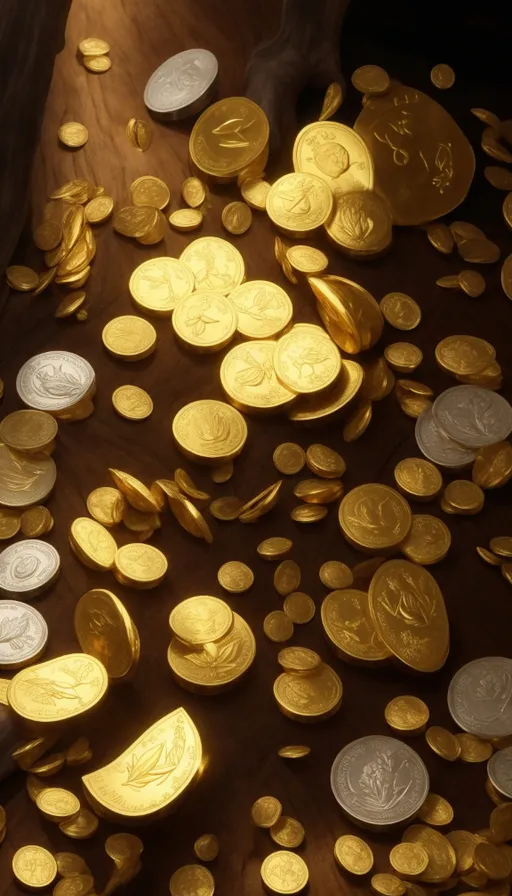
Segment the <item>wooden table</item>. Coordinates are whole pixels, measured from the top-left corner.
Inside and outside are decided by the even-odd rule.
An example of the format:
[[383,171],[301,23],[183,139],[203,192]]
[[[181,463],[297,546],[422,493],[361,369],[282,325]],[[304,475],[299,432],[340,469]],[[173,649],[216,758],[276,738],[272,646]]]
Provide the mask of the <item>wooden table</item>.
[[[252,826],[249,810],[257,796],[272,793],[282,800],[285,812],[303,821],[307,837],[301,852],[310,867],[311,894],[349,892],[359,887],[340,875],[332,855],[335,838],[353,829],[339,811],[329,788],[330,764],[342,745],[367,733],[386,733],[383,709],[391,696],[413,692],[428,701],[433,722],[451,727],[446,702],[446,688],[457,667],[477,656],[510,653],[510,589],[498,571],[482,564],[474,550],[494,535],[510,532],[510,487],[487,494],[485,508],[478,517],[447,517],[454,541],[449,556],[433,570],[445,596],[451,623],[452,647],[445,669],[435,675],[411,678],[394,666],[374,672],[336,660],[323,639],[320,618],[297,630],[292,643],[316,648],[343,679],[344,699],[340,712],[326,723],[306,728],[280,715],[271,691],[277,672],[277,647],[262,635],[263,616],[281,604],[272,586],[273,567],[257,558],[256,544],[274,533],[292,537],[303,574],[302,587],[320,604],[325,592],[317,576],[322,561],[338,558],[352,565],[364,558],[341,538],[335,507],[323,523],[301,530],[288,517],[294,501],[288,480],[278,508],[253,527],[212,521],[213,545],[193,540],[167,515],[152,542],[168,555],[171,571],[159,589],[142,593],[120,587],[110,575],[90,572],[69,552],[67,531],[72,520],[85,512],[85,498],[94,487],[109,484],[108,466],[123,468],[149,483],[183,465],[213,496],[235,493],[246,499],[277,478],[272,462],[272,449],[283,440],[322,441],[341,451],[347,462],[346,489],[367,481],[393,482],[393,468],[401,458],[417,454],[413,422],[402,414],[392,396],[375,405],[372,426],[359,442],[345,446],[337,419],[318,429],[301,428],[282,417],[248,419],[250,437],[230,484],[215,486],[205,471],[184,460],[171,440],[172,415],[186,402],[202,397],[222,397],[218,374],[222,354],[199,357],[177,346],[169,320],[155,320],[159,342],[155,356],[134,365],[114,361],[103,349],[100,330],[113,316],[134,312],[128,289],[129,275],[142,260],[165,253],[178,256],[192,237],[169,230],[163,244],[148,249],[117,236],[109,223],[96,229],[98,250],[87,289],[89,318],[86,324],[52,317],[60,296],[57,287],[35,298],[18,293],[9,294],[1,318],[0,374],[6,385],[3,414],[20,407],[14,384],[19,367],[31,354],[63,347],[87,357],[97,371],[96,413],[83,423],[61,425],[57,449],[58,483],[48,503],[56,523],[49,540],[61,551],[62,573],[56,586],[36,603],[51,628],[47,658],[79,649],[73,627],[73,610],[80,595],[93,586],[112,588],[125,603],[140,631],[143,654],[135,681],[113,687],[97,716],[75,729],[91,737],[94,769],[115,757],[142,729],[181,704],[196,721],[209,762],[202,780],[173,817],[140,832],[144,841],[143,870],[126,893],[167,894],[169,877],[179,865],[194,861],[193,842],[204,831],[218,834],[222,849],[213,869],[219,895],[254,896],[261,893],[260,862],[274,848],[267,833]],[[69,178],[85,177],[103,185],[119,207],[128,201],[130,183],[141,174],[158,174],[172,187],[172,208],[179,207],[179,186],[188,173],[188,121],[172,127],[155,123],[153,146],[141,155],[126,140],[125,127],[130,116],[147,117],[142,98],[147,77],[165,58],[187,47],[206,46],[220,58],[220,93],[230,95],[242,92],[244,64],[253,45],[277,26],[273,2],[240,3],[223,0],[74,0],[68,24],[65,49],[57,58],[33,175],[33,222],[38,223],[48,193]],[[510,305],[499,287],[499,264],[483,269],[489,288],[479,300],[435,287],[435,278],[465,267],[457,258],[436,254],[421,230],[397,231],[393,248],[385,258],[361,265],[329,249],[330,270],[357,280],[379,298],[392,289],[410,292],[421,304],[424,320],[412,337],[426,355],[417,377],[440,391],[454,383],[435,366],[433,349],[440,337],[457,332],[483,335],[494,343],[510,385]],[[257,577],[252,591],[229,602],[251,624],[257,639],[257,658],[246,680],[229,694],[209,698],[185,692],[172,680],[166,660],[169,610],[182,598],[198,593],[221,593],[215,575],[221,563],[234,558],[249,562]],[[42,819],[25,792],[23,772],[0,786],[0,800],[8,814],[8,835],[0,850],[0,894],[19,893],[9,871],[12,855],[22,844],[39,843],[54,851],[75,849],[89,862],[101,890],[112,867],[102,848],[106,836],[120,828],[103,822],[93,840],[74,843]],[[492,805],[484,791],[485,766],[446,765],[420,738],[413,744],[429,766],[432,790],[446,796],[456,808],[455,827],[475,829],[486,826]],[[245,257],[248,278],[272,278],[290,291],[297,321],[317,321],[308,285],[292,286],[282,278],[273,256],[274,230],[264,214],[255,213],[252,229],[235,242]],[[456,216],[478,223],[507,252],[508,235],[500,213],[501,196],[482,179],[484,158],[480,150],[473,194]],[[347,74],[361,62],[384,62],[393,74],[431,92],[428,59],[397,59],[392,48],[369,56],[370,45],[357,35],[347,42]],[[481,129],[468,110],[473,105],[486,105],[506,115],[505,93],[467,81],[441,97],[477,146]],[[118,418],[111,405],[112,390],[123,383],[135,383],[150,391],[156,407],[150,419],[138,425]],[[87,73],[75,56],[78,40],[94,34],[111,43],[112,71],[99,77]],[[89,127],[89,143],[79,152],[68,152],[57,143],[57,126],[72,118]],[[202,233],[223,236],[219,212],[238,191],[228,188],[215,191]],[[313,754],[303,762],[287,763],[276,756],[279,745],[308,742]],[[380,871],[387,870],[387,853],[397,836],[370,837]],[[25,238],[14,258],[40,266],[40,256]],[[81,792],[77,769],[49,780]],[[352,92],[339,118],[352,124],[360,102]],[[387,326],[382,344],[400,340],[400,334]],[[443,515],[435,504],[413,509]]]

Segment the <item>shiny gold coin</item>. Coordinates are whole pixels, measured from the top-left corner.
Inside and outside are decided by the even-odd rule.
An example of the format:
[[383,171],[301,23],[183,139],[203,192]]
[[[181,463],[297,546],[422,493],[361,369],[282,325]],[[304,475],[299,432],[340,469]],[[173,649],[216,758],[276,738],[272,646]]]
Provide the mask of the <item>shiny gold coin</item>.
[[456,735],[458,741],[461,747],[461,753],[460,757],[462,761],[474,763],[487,761],[491,756],[493,751],[490,743],[482,740],[474,735],[467,733],[461,733]]
[[249,207],[261,211],[265,211],[267,197],[271,187],[268,182],[260,178],[247,178],[242,183],[240,187],[242,196]]
[[149,123],[144,120],[140,119],[131,118],[128,123],[126,129],[126,134],[129,141],[133,147],[142,152],[147,150],[151,144],[152,140],[152,131]]
[[41,505],[32,507],[24,511],[21,516],[21,531],[24,536],[28,538],[38,538],[51,528],[52,518],[49,510],[45,507]]
[[327,507],[323,505],[302,504],[292,509],[290,516],[293,521],[305,524],[313,523],[320,521],[326,517],[328,513]]
[[284,670],[289,672],[304,673],[309,673],[319,668],[321,664],[321,658],[315,651],[302,647],[287,647],[280,650],[277,658],[279,663]]
[[461,752],[461,746],[455,735],[440,726],[432,726],[427,731],[425,736],[428,744],[434,752],[442,758],[452,762],[460,758]]
[[297,849],[302,843],[305,836],[305,831],[301,823],[297,820],[291,817],[280,815],[279,819],[270,827],[270,835],[272,839],[276,844],[289,849]]
[[456,865],[456,856],[453,848],[445,836],[435,829],[422,825],[412,825],[403,833],[402,842],[420,843],[426,850],[429,857],[429,862],[426,870],[421,876],[421,880],[428,883],[441,883],[448,880],[454,873]]
[[340,250],[355,257],[373,256],[384,252],[390,246],[392,239],[392,217],[389,205],[380,195],[370,190],[360,190],[352,192],[342,192],[337,196],[333,214],[324,226],[328,237]]
[[274,684],[274,695],[280,710],[283,714],[297,721],[305,723],[323,720],[336,713],[341,704],[343,691],[342,683],[335,671],[327,664],[322,663],[317,669],[304,676],[303,673],[283,672],[276,680]]
[[443,254],[449,254],[453,251],[454,245],[454,238],[448,226],[442,222],[438,221],[435,221],[428,224],[426,228],[427,236],[431,244],[439,251]]
[[476,844],[473,855],[473,860],[475,868],[483,874],[490,880],[502,880],[508,878],[512,871],[512,857],[497,845],[483,841]]
[[339,521],[343,533],[350,543],[368,550],[387,550],[398,545],[406,536],[412,524],[412,516],[409,505],[399,493],[385,485],[369,483],[352,489],[341,502],[339,510]]
[[337,82],[332,82],[328,87],[325,94],[320,114],[318,120],[323,121],[327,120],[332,117],[341,105],[343,101],[343,90],[341,85]]
[[441,519],[427,514],[418,515],[414,514],[412,518],[411,529],[400,547],[403,553],[410,561],[426,566],[439,562],[447,556],[451,543],[451,534],[449,529]]
[[311,747],[304,745],[288,745],[278,749],[278,755],[280,758],[291,759],[299,759],[307,757],[311,752]]
[[113,319],[106,324],[102,332],[102,340],[105,347],[114,357],[126,361],[135,361],[143,359],[153,353],[156,347],[157,333],[152,324],[140,317],[133,315],[123,315]]
[[424,873],[428,866],[429,858],[427,851],[418,843],[400,843],[391,849],[389,857],[390,864],[396,874],[407,879],[420,877]]
[[463,240],[458,243],[458,250],[459,254],[466,262],[473,263],[483,263],[490,264],[499,260],[501,252],[498,246],[491,241],[486,239],[473,239]]
[[459,283],[464,292],[471,297],[478,297],[483,294],[486,288],[486,282],[483,276],[479,272],[471,270],[465,270],[460,272],[459,277]]
[[507,483],[512,476],[512,446],[510,442],[503,441],[491,446],[487,446],[479,449],[472,470],[472,481],[484,489],[500,487]]
[[272,641],[276,643],[281,643],[290,639],[294,632],[294,625],[291,619],[282,611],[276,610],[268,614],[265,618],[263,624],[263,629],[266,636]]
[[38,775],[40,777],[49,777],[61,771],[65,765],[65,754],[59,752],[48,754],[28,768],[28,771],[32,774]]
[[459,874],[467,873],[473,867],[473,853],[477,841],[474,834],[463,830],[455,830],[447,833],[446,836],[456,852],[456,872]]
[[182,492],[190,498],[199,501],[207,501],[210,499],[210,495],[196,486],[191,476],[184,470],[180,468],[176,468],[174,475],[174,480],[181,492]]
[[246,232],[252,224],[252,213],[250,208],[245,202],[235,201],[225,206],[221,215],[221,220],[224,227],[228,232],[234,235],[240,235]]
[[86,127],[80,123],[76,122],[67,122],[58,129],[58,138],[63,144],[71,148],[79,148],[85,145],[88,140],[88,131]]
[[[251,280],[243,283],[230,293],[229,298],[234,305],[238,314],[237,329],[243,335],[251,339],[263,340],[276,335],[284,330],[292,319],[293,307],[291,301],[286,292],[276,284],[266,280]],[[249,355],[244,359],[246,368],[252,366]],[[253,377],[255,382],[258,377]]]
[[114,206],[114,201],[111,196],[101,195],[90,200],[85,207],[85,217],[88,222],[92,224],[100,224],[107,220],[112,214]]
[[103,73],[110,70],[112,63],[111,59],[107,56],[85,56],[83,60],[84,67],[89,71],[96,73]]
[[306,461],[308,466],[317,476],[329,479],[335,479],[343,475],[346,469],[346,463],[339,453],[324,445],[317,443],[309,446],[306,452]]
[[35,453],[42,451],[56,438],[58,431],[58,424],[53,416],[43,411],[29,409],[16,411],[9,414],[0,422],[0,439],[10,448],[20,452]]
[[130,186],[130,198],[134,206],[141,206],[150,207],[162,210],[170,203],[170,192],[168,186],[160,179],[151,175],[146,175],[136,179]]
[[497,536],[492,538],[489,545],[491,550],[500,557],[508,558],[512,558],[512,536]]
[[346,834],[337,839],[334,846],[334,856],[337,863],[344,870],[355,875],[366,875],[373,869],[374,859],[373,853],[369,845],[359,837],[352,834]]
[[494,391],[501,390],[503,383],[503,378],[502,369],[498,362],[493,362],[489,367],[477,374],[456,377],[459,382],[466,384],[480,386],[484,388],[488,388]]
[[68,837],[79,840],[88,839],[94,835],[99,825],[99,820],[95,814],[86,808],[82,808],[77,816],[73,820],[59,823],[59,829]]
[[313,247],[302,245],[294,245],[287,249],[286,253],[286,257],[293,269],[302,273],[309,275],[318,275],[325,271],[328,265],[328,259],[324,252]]
[[4,508],[0,508],[0,540],[7,540],[15,536],[20,531],[22,517],[21,517],[19,512],[13,509]]
[[190,208],[184,208],[182,209],[178,209],[170,214],[168,220],[171,227],[176,230],[182,232],[190,232],[199,228],[203,221],[203,215],[200,209]]
[[211,290],[226,295],[242,283],[244,278],[245,268],[243,258],[236,248],[225,240],[215,237],[204,237],[192,241],[182,253],[179,260],[187,265],[194,273],[196,290]]
[[67,821],[77,815],[80,809],[80,801],[74,794],[64,788],[50,787],[40,792],[36,799],[36,805],[46,819],[55,822]]
[[279,800],[271,796],[264,796],[255,801],[251,809],[251,817],[254,824],[259,827],[264,828],[271,828],[279,819],[282,813],[282,806]]
[[425,729],[430,715],[428,707],[420,698],[413,696],[407,695],[393,698],[387,705],[384,713],[387,724],[396,732],[404,736],[415,736],[422,733]]
[[80,290],[79,292],[70,294],[62,299],[53,315],[59,319],[70,317],[82,306],[86,299],[86,293]]
[[176,870],[171,877],[169,885],[171,896],[204,896],[213,896],[215,886],[215,882],[212,874],[208,869],[200,865],[184,865]]
[[148,207],[142,207],[128,206],[118,210],[114,216],[113,223],[114,230],[125,236],[138,239],[148,234],[155,226],[158,220],[158,210]]
[[153,410],[153,401],[147,392],[139,387],[131,385],[125,385],[117,388],[112,395],[112,404],[119,415],[130,420],[143,420],[150,416]]
[[207,189],[205,185],[198,177],[193,176],[185,179],[182,184],[181,189],[181,194],[183,199],[190,208],[195,209],[199,208],[205,201],[207,197]]
[[446,486],[443,495],[444,501],[449,504],[455,513],[466,514],[476,514],[482,509],[485,499],[484,493],[480,487],[475,483],[469,480],[454,480]]
[[84,737],[80,737],[70,745],[65,752],[66,760],[66,765],[73,767],[83,764],[92,757],[92,753],[88,739]]
[[72,877],[76,875],[86,874],[90,873],[87,863],[77,854],[69,852],[59,852],[54,855],[57,865],[58,873],[63,877]]
[[122,493],[117,489],[109,487],[101,487],[92,491],[87,498],[87,509],[89,513],[96,521],[104,526],[111,527],[121,522],[123,513],[124,503],[124,499]]
[[89,57],[107,55],[110,51],[110,47],[108,43],[102,39],[98,38],[84,38],[78,45],[78,49],[83,56]]
[[282,896],[291,896],[300,892],[306,887],[309,877],[308,867],[302,858],[295,853],[284,850],[280,850],[270,854],[263,862],[260,871],[263,883],[267,889]]
[[278,501],[283,480],[278,481],[267,487],[261,492],[243,505],[239,518],[242,523],[250,523],[254,522],[273,508]]
[[[83,651],[103,663],[110,680],[119,681],[134,673],[139,659],[140,651],[140,642],[138,632],[132,620],[121,601],[112,592],[102,589],[93,589],[83,594],[75,607],[74,618],[75,633]],[[90,753],[89,743],[84,739],[76,743],[71,751],[66,753],[66,762],[71,765],[80,764],[84,756]]]
[[459,375],[465,375],[478,373],[485,369],[495,360],[496,354],[494,347],[489,343],[478,337],[477,336],[449,336],[439,342],[435,349],[435,357],[440,367],[447,372]]
[[367,593],[353,588],[344,589],[332,591],[324,600],[321,607],[321,617],[325,635],[337,655],[350,662],[367,662],[380,663],[393,655],[377,634],[370,615],[368,597]]
[[353,86],[360,92],[366,95],[383,95],[389,90],[390,84],[390,78],[386,71],[380,67],[375,65],[366,65],[360,67],[353,72],[351,79]]
[[336,413],[345,406],[355,396],[363,381],[363,369],[359,363],[345,359],[341,373],[335,384],[328,390],[319,394],[301,398],[294,402],[288,412],[289,419],[304,422],[325,419]]
[[40,249],[45,252],[53,249],[60,245],[62,237],[62,228],[57,224],[49,219],[41,223],[36,229],[33,236],[35,245]]
[[273,223],[279,228],[290,235],[305,236],[312,234],[316,229],[327,222],[333,209],[333,195],[328,185],[319,177],[314,174],[295,172],[283,175],[272,186],[268,194],[266,202],[267,213]]
[[[276,350],[276,343],[273,339],[255,340],[237,345],[226,354],[221,365],[220,374],[222,386],[231,403],[239,409],[248,413],[253,412],[271,413],[291,404],[296,397],[294,392],[277,378],[274,362]],[[258,328],[268,330],[267,324],[273,326],[276,322],[280,330],[281,320],[271,322],[260,318]],[[242,325],[246,330],[245,319]]]
[[169,624],[176,637],[188,644],[200,646],[210,642],[218,641],[230,631],[233,625],[233,614],[229,606],[221,599],[205,595],[200,595],[185,599],[177,604],[171,612],[169,619]]
[[82,563],[92,569],[107,570],[113,568],[117,547],[115,540],[105,527],[96,521],[85,517],[80,517],[71,522],[70,535],[71,544]]
[[452,275],[447,275],[436,280],[436,285],[442,288],[451,289],[460,289],[460,284],[459,279],[457,274]]
[[13,265],[6,268],[6,278],[9,285],[12,289],[25,292],[35,290],[38,286],[39,282],[39,278],[35,271],[26,266],[18,265]]
[[362,436],[370,424],[372,417],[372,402],[368,400],[361,401],[354,411],[349,417],[343,429],[343,438],[345,442],[354,442]]
[[168,569],[168,561],[164,554],[158,549],[149,545],[140,543],[124,544],[116,551],[114,563],[114,574],[117,580],[126,585],[141,589],[149,589],[155,587],[161,583]]
[[288,618],[295,624],[303,624],[309,622],[314,617],[316,610],[316,605],[310,596],[302,592],[296,591],[288,595],[285,599],[283,605],[283,609]]
[[229,561],[221,566],[217,574],[217,578],[221,586],[230,593],[239,594],[250,589],[254,581],[254,574],[248,566],[240,561]]
[[325,562],[320,568],[319,573],[320,580],[324,586],[332,590],[350,588],[354,580],[353,574],[349,567],[340,561],[333,560]]
[[56,277],[57,267],[54,266],[48,270],[43,272],[40,276],[39,281],[36,287],[33,291],[34,296],[41,294],[50,284]]
[[381,400],[389,394],[395,385],[395,378],[384,357],[380,356],[376,360],[365,365],[364,370],[364,378],[360,394],[366,400],[376,401]]
[[288,442],[280,445],[274,450],[273,457],[274,465],[279,472],[288,475],[293,475],[301,471],[306,461],[306,456],[304,450],[297,444]]
[[[276,569],[273,577],[274,587],[281,596],[285,597],[298,589],[300,585],[301,577],[301,571],[299,566],[294,560],[283,560]],[[280,545],[281,550],[284,546]]]
[[512,253],[504,261],[501,272],[501,282],[502,288],[507,298],[512,299]]
[[43,847],[34,845],[27,845],[18,849],[14,854],[12,860],[12,869],[15,877],[19,884],[31,890],[40,890],[47,889],[53,882],[57,874],[57,864],[52,854]]
[[215,860],[219,854],[220,846],[218,838],[212,834],[203,834],[194,842],[194,852],[197,858],[204,862],[210,862]]
[[140,480],[128,473],[114,468],[109,468],[109,472],[115,484],[119,490],[126,498],[131,505],[137,510],[144,512],[158,512],[159,508],[157,503],[154,497],[150,491]]
[[149,259],[138,266],[132,274],[129,283],[130,292],[136,305],[147,314],[163,317],[171,316],[178,301],[190,295],[194,288],[194,278],[192,272],[181,262],[176,259],[164,256],[162,257]]
[[454,813],[453,808],[447,800],[437,794],[429,793],[425,801],[418,812],[418,818],[427,824],[434,826],[444,826],[449,824],[453,821]]
[[274,365],[278,379],[293,392],[305,394],[318,392],[329,387],[337,378],[341,370],[341,358],[338,348],[321,327],[309,324],[296,324],[290,332],[278,340],[274,358]]
[[502,123],[498,116],[494,113],[486,109],[480,108],[471,108],[471,113],[482,122],[488,126],[499,130]]
[[234,471],[234,465],[232,461],[229,461],[224,464],[220,464],[212,469],[210,473],[213,482],[220,484],[228,481],[232,478]]
[[227,496],[218,498],[211,502],[209,509],[213,516],[217,519],[225,521],[231,521],[238,518],[244,505],[242,501],[235,496]]
[[190,157],[195,167],[214,178],[226,179],[235,178],[240,171],[254,163],[267,147],[269,132],[269,123],[262,109],[255,103],[244,97],[228,97],[208,107],[197,120],[190,135],[189,146]]
[[421,318],[421,310],[418,304],[410,297],[403,293],[395,292],[386,294],[380,303],[380,307],[386,321],[392,326],[400,330],[411,330],[419,325]]
[[307,480],[302,480],[295,485],[293,491],[294,495],[306,503],[319,504],[327,504],[336,501],[343,493],[344,487],[340,480],[335,480],[309,479]]
[[448,89],[452,87],[455,82],[455,74],[452,68],[446,64],[437,64],[432,69],[430,75],[431,80],[435,87],[439,89]]
[[271,561],[279,559],[291,550],[293,543],[290,539],[282,537],[271,537],[261,542],[257,547],[257,551],[260,557],[266,560]]
[[394,476],[401,493],[420,501],[431,501],[439,494],[443,485],[443,479],[437,467],[429,461],[422,458],[405,458],[396,465],[394,472]]
[[380,896],[403,896],[406,892],[406,888],[403,882],[398,877],[393,874],[387,873],[380,873],[372,876],[371,881],[371,889]]

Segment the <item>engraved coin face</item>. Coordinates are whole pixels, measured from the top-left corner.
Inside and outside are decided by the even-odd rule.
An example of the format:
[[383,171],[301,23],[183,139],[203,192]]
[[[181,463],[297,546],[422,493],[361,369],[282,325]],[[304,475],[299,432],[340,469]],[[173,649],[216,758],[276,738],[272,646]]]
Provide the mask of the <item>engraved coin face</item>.
[[149,110],[160,114],[182,112],[187,113],[187,107],[195,103],[206,93],[215,81],[218,71],[218,63],[216,57],[206,49],[190,49],[177,54],[166,60],[151,76],[147,83],[144,94],[144,101]]
[[284,289],[273,282],[262,280],[244,282],[232,292],[229,297],[238,312],[237,330],[249,339],[265,339],[276,335],[284,329],[291,320],[293,309],[291,301]]
[[182,253],[179,260],[191,270],[194,276],[196,290],[211,290],[226,295],[241,284],[244,277],[245,267],[243,259],[239,251],[227,241],[216,237],[202,237],[190,243]]
[[16,594],[21,594],[27,599],[39,594],[52,584],[58,573],[60,566],[60,557],[56,549],[51,545],[39,539],[28,539],[9,546],[0,554],[0,593],[9,596]]
[[448,706],[453,719],[463,730],[482,738],[503,737],[512,734],[512,659],[501,657],[485,657],[471,662],[462,667],[453,677],[448,690]]
[[415,751],[401,741],[385,736],[376,735],[361,738],[349,744],[338,753],[331,768],[331,787],[335,798],[345,812],[357,822],[385,826],[404,822],[415,815],[426,798],[429,787],[429,775],[424,763]]
[[37,409],[51,411],[60,410],[71,407],[86,396],[95,384],[95,375],[92,366],[83,358],[70,352],[60,351],[49,351],[32,357],[21,368],[16,379],[16,386],[19,397],[28,406]]
[[226,393],[232,402],[243,410],[252,409],[269,410],[287,405],[295,399],[295,394],[278,380],[274,366],[275,342],[271,340],[255,340],[249,343],[245,342],[236,346],[227,352],[222,362],[220,372],[221,382]]
[[40,454],[36,456],[25,455],[15,451],[11,451],[6,445],[0,445],[0,503],[7,507],[25,507],[45,500],[53,488],[56,478],[56,466],[53,458],[45,454]]
[[48,627],[42,615],[34,608],[20,601],[0,600],[0,668],[15,668],[26,664],[38,658],[45,648],[48,636]]
[[488,777],[495,788],[504,796],[509,800],[512,800],[512,746],[503,750],[499,750],[492,755],[487,765]]
[[494,391],[470,385],[463,385],[448,389],[437,398],[432,409],[434,421],[448,437],[469,448],[477,448],[494,444],[507,438],[512,430],[512,408],[508,401]]
[[331,215],[333,204],[332,194],[325,182],[315,175],[303,173],[289,173],[278,179],[273,185],[267,197],[266,206],[268,215],[275,224],[287,230],[303,233],[308,233],[326,222]]
[[165,256],[146,260],[136,268],[130,278],[129,287],[134,302],[145,312],[159,316],[170,316],[177,302],[191,293],[194,287],[194,278],[192,273],[186,265],[176,259]]
[[461,468],[468,465],[476,459],[476,451],[462,446],[457,442],[447,436],[437,425],[433,417],[432,408],[427,408],[417,419],[415,430],[415,435],[417,444],[422,453],[426,458],[443,467]]
[[364,142],[353,129],[336,122],[316,122],[307,126],[300,131],[296,138],[293,151],[293,162],[295,170],[315,174],[327,183],[336,197],[359,190],[372,190],[374,181],[373,160]]

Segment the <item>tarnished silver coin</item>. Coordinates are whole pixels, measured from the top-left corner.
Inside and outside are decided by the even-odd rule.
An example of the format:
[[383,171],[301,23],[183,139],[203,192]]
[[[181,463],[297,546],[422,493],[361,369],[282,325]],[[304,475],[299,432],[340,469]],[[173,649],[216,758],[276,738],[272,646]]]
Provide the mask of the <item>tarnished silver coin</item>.
[[501,657],[485,657],[468,663],[456,672],[451,681],[448,690],[448,707],[453,719],[462,730],[485,739],[512,735],[512,659]]
[[471,448],[480,448],[506,439],[512,430],[512,408],[508,401],[496,392],[476,386],[462,385],[445,390],[436,400],[432,408],[432,412],[435,423],[447,436],[461,445]]
[[211,102],[215,89],[218,72],[218,63],[216,58],[210,51],[203,49],[190,49],[179,53],[169,58],[152,74],[147,83],[144,94],[144,101],[147,107],[155,116],[175,120],[198,113]]
[[476,451],[460,445],[455,441],[447,436],[435,423],[432,413],[432,408],[428,408],[417,418],[415,429],[415,434],[417,445],[424,456],[434,463],[447,468],[460,469],[472,463],[476,457]]
[[0,600],[0,668],[7,669],[15,669],[20,668],[38,659],[45,649],[48,637],[48,627],[42,615],[34,608],[20,601]]
[[508,800],[512,800],[512,746],[508,748],[496,751],[489,760],[487,766],[487,771],[489,779],[497,791]]
[[372,826],[384,829],[407,821],[413,818],[425,800],[429,790],[429,775],[423,761],[415,751],[397,739],[380,735],[362,737],[350,743],[337,754],[331,769],[331,788],[336,799],[345,813],[355,822],[365,826]]
[[66,409],[73,406],[91,392],[95,384],[95,375],[92,366],[81,356],[65,351],[49,351],[31,357],[21,368],[16,379],[16,386],[19,397],[29,407],[50,412]]
[[0,593],[8,597],[21,593],[26,600],[37,596],[52,585],[60,572],[60,556],[56,549],[48,543],[39,539],[26,539],[7,547],[0,555]]

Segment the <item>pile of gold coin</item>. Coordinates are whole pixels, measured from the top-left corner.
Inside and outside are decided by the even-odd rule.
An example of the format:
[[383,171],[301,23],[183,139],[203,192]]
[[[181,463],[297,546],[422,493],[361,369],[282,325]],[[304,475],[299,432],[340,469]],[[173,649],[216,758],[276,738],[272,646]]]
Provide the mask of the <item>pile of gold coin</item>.
[[136,239],[141,245],[154,245],[163,239],[167,230],[167,221],[163,211],[170,202],[170,191],[166,184],[160,179],[153,176],[147,175],[138,178],[131,184],[130,191],[131,205],[123,207],[116,212],[113,221],[114,230],[124,236]]
[[89,72],[96,73],[103,73],[110,70],[112,63],[108,54],[110,53],[110,47],[108,43],[102,39],[98,38],[86,38],[81,40],[78,46],[78,51],[82,64]]
[[314,723],[327,719],[337,712],[342,702],[343,688],[341,680],[332,667],[323,662],[316,652],[304,647],[286,647],[278,653],[278,661],[283,670],[274,683],[273,691],[276,702],[281,712],[288,717],[302,723]]

